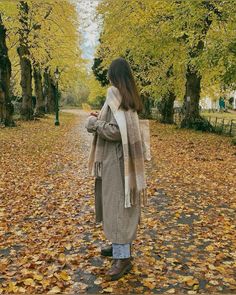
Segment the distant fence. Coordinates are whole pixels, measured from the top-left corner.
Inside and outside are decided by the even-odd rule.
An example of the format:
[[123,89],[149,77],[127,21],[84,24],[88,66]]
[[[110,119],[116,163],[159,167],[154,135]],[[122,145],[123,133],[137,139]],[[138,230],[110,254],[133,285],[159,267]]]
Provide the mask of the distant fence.
[[204,116],[211,124],[214,128],[217,133],[227,134],[228,135],[232,136],[236,136],[236,119],[220,118],[221,117]]
[[[225,134],[231,136],[236,136],[236,119],[223,118],[210,116],[202,115],[205,118],[209,121],[214,128],[215,132],[222,134]],[[178,109],[177,108],[174,112],[174,123],[179,127],[183,118],[183,113]],[[152,118],[158,120],[162,119],[161,118],[161,115],[159,111],[157,109],[153,108],[152,111]]]

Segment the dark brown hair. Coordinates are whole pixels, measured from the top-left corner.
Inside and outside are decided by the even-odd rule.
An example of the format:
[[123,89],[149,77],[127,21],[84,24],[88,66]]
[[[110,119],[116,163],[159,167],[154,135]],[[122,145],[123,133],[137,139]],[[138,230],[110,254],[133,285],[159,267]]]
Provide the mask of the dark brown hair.
[[127,61],[123,58],[116,58],[111,64],[108,70],[108,77],[111,82],[115,87],[119,89],[120,92],[122,97],[122,101],[120,107],[126,110],[133,109],[133,110],[138,112],[142,111],[143,105],[142,107],[142,102],[137,89],[131,69]]

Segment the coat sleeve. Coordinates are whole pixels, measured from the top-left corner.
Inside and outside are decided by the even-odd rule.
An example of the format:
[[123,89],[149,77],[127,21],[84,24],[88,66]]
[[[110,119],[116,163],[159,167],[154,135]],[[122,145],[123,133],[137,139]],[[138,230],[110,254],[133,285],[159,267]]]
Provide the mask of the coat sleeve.
[[96,131],[99,136],[105,140],[110,141],[121,141],[121,136],[119,128],[116,122],[112,120],[109,122],[104,121],[100,120],[95,121],[95,125]]
[[105,140],[110,141],[121,141],[121,136],[119,128],[117,123],[114,117],[112,116],[109,122],[101,120],[98,119],[92,116],[90,116],[87,120],[86,125],[87,131],[91,133],[95,133],[96,132],[99,136]]

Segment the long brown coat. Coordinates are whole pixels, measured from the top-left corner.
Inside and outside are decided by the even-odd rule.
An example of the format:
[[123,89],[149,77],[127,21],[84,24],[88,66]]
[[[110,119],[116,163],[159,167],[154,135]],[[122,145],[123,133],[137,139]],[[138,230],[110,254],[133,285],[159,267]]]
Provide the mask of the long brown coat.
[[136,238],[137,228],[140,221],[141,208],[139,202],[130,208],[125,208],[124,203],[125,199],[124,194],[124,166],[123,151],[120,132],[115,119],[110,109],[109,110],[107,120],[107,122],[97,120],[97,134],[104,139],[104,155],[102,167],[102,177],[95,180],[95,200],[96,222],[102,222],[104,232],[107,239],[113,243],[123,244],[132,242]]

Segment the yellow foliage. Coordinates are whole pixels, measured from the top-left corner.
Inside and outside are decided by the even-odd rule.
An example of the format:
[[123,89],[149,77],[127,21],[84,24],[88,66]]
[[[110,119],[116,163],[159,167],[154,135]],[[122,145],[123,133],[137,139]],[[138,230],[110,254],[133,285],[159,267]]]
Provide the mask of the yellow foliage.
[[[86,64],[81,56],[82,54],[80,46],[81,42],[81,37],[78,29],[79,25],[78,14],[76,9],[76,5],[69,0],[27,0],[29,8],[28,20],[29,32],[27,42],[30,52],[31,63],[39,66],[42,70],[49,68],[52,75],[58,66],[60,73],[59,87],[64,91],[76,86],[78,82],[85,78],[86,68]],[[19,9],[18,5],[19,1],[1,1],[0,8],[4,13],[4,20],[8,33],[8,42],[9,54],[12,65],[14,90],[15,94],[20,95],[20,71],[19,58],[17,52],[17,48],[19,44],[19,29],[22,25],[19,21]]]
[[[228,66],[236,62],[235,54],[229,53],[229,44],[235,41],[236,14],[233,0],[223,1],[215,1],[211,4],[199,0],[195,1],[153,0],[146,1],[130,0],[102,0],[98,8],[98,14],[103,20],[103,30],[100,38],[101,42],[97,52],[98,56],[103,59],[103,65],[106,69],[112,60],[123,55],[131,64],[135,70],[136,79],[142,92],[152,93],[158,98],[170,90],[175,92],[176,96],[181,99],[185,93],[186,72],[187,64],[196,69],[202,77],[202,95],[217,97],[222,88],[223,78]],[[193,54],[198,47],[200,39],[204,44],[204,49],[199,51],[199,54]],[[210,22],[209,27],[204,34],[207,17]],[[167,74],[171,68],[171,75]]]
[[85,111],[91,111],[91,106],[89,104],[85,103],[82,104],[82,109]]
[[90,103],[95,103],[98,97],[102,97],[106,95],[106,87],[102,87],[98,81],[93,77],[95,76],[89,75],[87,82],[88,88],[89,86],[90,91],[88,99],[89,104]]

